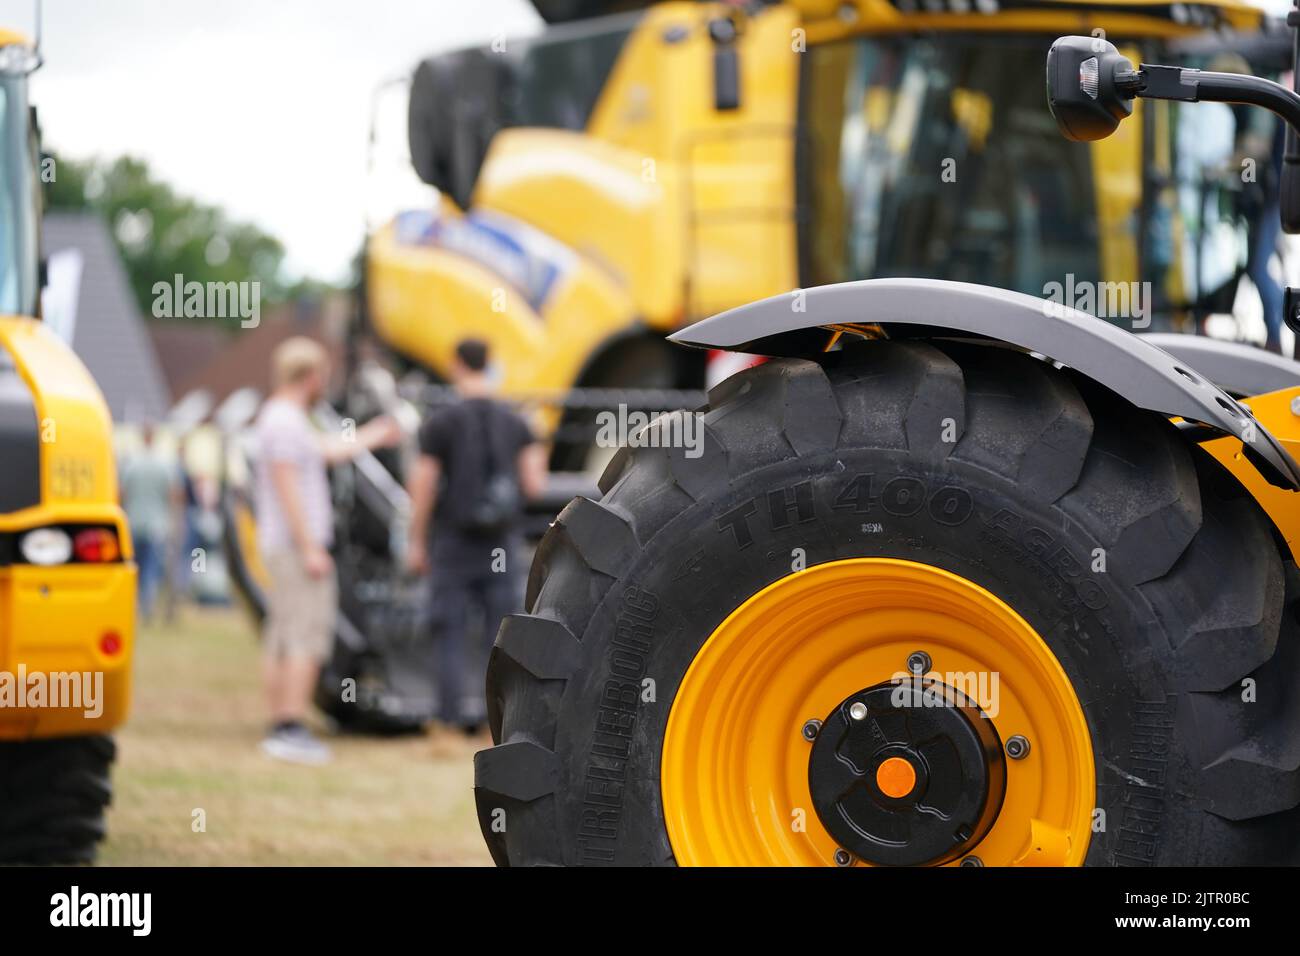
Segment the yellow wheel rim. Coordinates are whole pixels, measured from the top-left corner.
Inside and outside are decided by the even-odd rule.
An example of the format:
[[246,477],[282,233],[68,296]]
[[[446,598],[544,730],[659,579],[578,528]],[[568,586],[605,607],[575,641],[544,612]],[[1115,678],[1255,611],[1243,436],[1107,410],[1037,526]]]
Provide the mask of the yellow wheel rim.
[[[774,582],[743,603],[707,638],[683,679],[671,709],[662,753],[661,782],[666,826],[679,865],[835,865],[838,845],[814,810],[808,775],[810,744],[800,731],[809,719],[821,719],[862,688],[906,678],[909,655],[920,650],[930,657],[932,677],[964,680],[1004,743],[1014,735],[1030,742],[1027,755],[1006,761],[1006,794],[992,827],[972,851],[986,865],[1080,865],[1086,853],[1095,798],[1094,762],[1087,723],[1071,683],[1050,649],[1029,624],[995,595],[960,576],[928,565],[894,559],[858,558],[817,565]],[[905,792],[906,770],[882,766],[881,779]]]

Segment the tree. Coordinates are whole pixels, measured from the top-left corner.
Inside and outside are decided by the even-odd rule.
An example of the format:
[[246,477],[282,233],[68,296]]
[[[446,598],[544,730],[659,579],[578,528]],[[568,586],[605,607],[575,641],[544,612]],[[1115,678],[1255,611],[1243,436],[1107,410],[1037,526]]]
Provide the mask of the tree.
[[144,160],[124,156],[110,161],[55,158],[55,178],[44,187],[47,209],[91,210],[104,216],[127,270],[141,313],[151,316],[155,282],[172,283],[178,273],[187,282],[259,282],[262,303],[277,303],[293,297],[301,291],[319,290],[322,284],[309,280],[288,284],[280,273],[285,251],[280,241],[251,224],[232,221],[221,209],[178,194],[170,186],[154,177]]

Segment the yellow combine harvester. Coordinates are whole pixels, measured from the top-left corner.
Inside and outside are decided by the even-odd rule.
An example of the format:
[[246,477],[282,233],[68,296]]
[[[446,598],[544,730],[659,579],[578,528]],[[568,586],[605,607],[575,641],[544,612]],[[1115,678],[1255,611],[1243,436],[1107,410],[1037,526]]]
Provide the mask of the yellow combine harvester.
[[0,30],[0,338],[0,663],[0,862],[88,862],[104,832],[103,812],[110,798],[109,771],[115,748],[108,734],[125,720],[129,703],[135,604],[135,573],[128,530],[118,500],[109,411],[97,386],[70,348],[40,322],[38,130],[27,100],[27,75],[40,63],[36,52],[21,36]]
[[[1260,25],[1259,11],[1238,3],[1070,2],[1048,0],[944,2],[801,0],[783,3],[537,4],[542,13],[563,20],[536,36],[437,56],[422,63],[412,78],[409,139],[415,169],[442,193],[437,206],[400,215],[370,238],[366,261],[367,311],[375,333],[397,352],[440,375],[456,342],[470,334],[490,340],[509,396],[551,395],[583,387],[700,388],[704,355],[664,348],[664,336],[698,318],[792,288],[893,274],[978,281],[1040,296],[1050,281],[1150,283],[1156,326],[1195,309],[1223,284],[1208,289],[1187,263],[1194,249],[1174,185],[1181,174],[1168,104],[1155,104],[1112,140],[1084,145],[1062,142],[1041,110],[1040,84],[1023,81],[1057,33],[1103,30],[1134,55],[1222,27],[1247,31]],[[590,435],[557,440],[553,464],[566,470],[583,467]],[[575,14],[632,6],[646,9],[591,19],[568,20]]]
[[[1300,126],[1300,96],[1255,77],[1145,65],[1171,54],[1174,39],[1212,25],[1252,26],[1257,14],[1237,4],[1022,2],[1011,3],[661,4],[634,19],[593,108],[571,114],[581,133],[506,129],[492,135],[480,169],[458,152],[445,168],[478,173],[467,216],[446,205],[414,239],[399,228],[376,239],[369,267],[374,321],[388,338],[436,368],[454,336],[486,330],[525,375],[527,355],[568,384],[603,333],[665,329],[705,311],[726,310],[672,335],[677,344],[770,357],[712,389],[702,412],[665,415],[649,431],[684,435],[683,415],[699,414],[703,454],[655,440],[620,450],[601,477],[599,498],[572,500],[538,547],[523,614],[505,620],[487,676],[493,747],[476,755],[476,794],[483,833],[498,864],[1004,865],[1296,863],[1300,820],[1300,374],[1294,364],[1253,350],[1137,337],[1153,313],[1191,309],[1212,287],[1187,214],[1175,185],[1214,111],[1194,100],[1262,104]],[[440,241],[438,230],[479,211],[561,239],[574,263],[535,305]],[[1097,290],[1118,282],[1150,282],[1153,312],[1126,306],[1110,322],[1044,299],[1052,282]],[[585,283],[609,283],[613,319],[558,309]],[[1300,179],[1284,177],[1283,222],[1300,231]],[[605,330],[549,340],[584,318]],[[493,288],[505,291],[506,312],[487,306]],[[1053,112],[1042,92],[1047,48]],[[1295,295],[1286,322],[1300,329]]]

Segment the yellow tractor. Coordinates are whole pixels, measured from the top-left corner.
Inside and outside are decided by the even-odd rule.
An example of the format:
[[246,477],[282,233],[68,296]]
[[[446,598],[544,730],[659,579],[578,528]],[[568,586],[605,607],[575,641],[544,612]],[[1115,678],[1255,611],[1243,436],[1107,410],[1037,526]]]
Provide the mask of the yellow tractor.
[[[1210,346],[1197,362],[1135,334],[1150,317],[1131,305],[1105,320],[1044,297],[1049,283],[1150,282],[1166,305],[1185,306],[1205,275],[1176,266],[1183,242],[1149,243],[1176,147],[1203,101],[1263,105],[1300,127],[1300,95],[1256,77],[1149,65],[1179,36],[1208,25],[1251,26],[1256,15],[1235,4],[866,2],[728,6],[663,4],[637,19],[582,135],[522,130],[497,133],[479,175],[475,201],[526,214],[500,197],[546,176],[558,235],[622,276],[621,220],[599,201],[629,194],[616,174],[589,177],[598,199],[568,187],[605,159],[631,176],[648,157],[682,227],[663,243],[647,218],[627,259],[655,277],[689,275],[665,321],[770,292],[672,335],[680,345],[770,357],[712,389],[703,410],[662,415],[618,452],[600,479],[600,497],[573,499],[539,544],[523,614],[505,619],[487,675],[493,746],[475,757],[479,822],[499,865],[1044,865],[1300,863],[1300,801],[1300,370],[1264,353]],[[519,354],[543,346],[547,316],[516,328],[504,317]],[[1300,194],[1283,180],[1284,223],[1300,229]],[[556,153],[512,154],[506,141],[547,137]],[[458,322],[442,305],[424,313],[431,324]],[[723,233],[755,238],[726,255]],[[798,182],[824,186],[796,205]],[[1286,321],[1300,328],[1292,295]]]
[[39,65],[39,55],[22,36],[0,30],[0,356],[0,639],[0,862],[89,862],[104,834],[104,810],[110,799],[110,767],[116,751],[108,734],[124,721],[129,704],[135,609],[135,576],[129,532],[118,501],[110,415],[98,387],[70,348],[40,321],[40,206],[38,128],[27,98],[28,74]]

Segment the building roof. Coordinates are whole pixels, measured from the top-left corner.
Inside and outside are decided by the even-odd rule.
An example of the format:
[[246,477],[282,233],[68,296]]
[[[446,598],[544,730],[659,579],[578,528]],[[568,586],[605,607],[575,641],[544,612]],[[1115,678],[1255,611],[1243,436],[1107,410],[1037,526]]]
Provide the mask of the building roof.
[[321,302],[303,301],[276,306],[265,313],[256,327],[235,329],[228,334],[220,351],[191,375],[177,377],[176,395],[178,399],[197,388],[208,391],[216,407],[234,392],[245,387],[253,387],[264,395],[269,389],[271,374],[271,357],[276,347],[287,338],[298,335],[309,337],[325,346],[336,371],[343,366],[343,334],[350,305],[346,296],[332,296]]
[[[115,422],[163,419],[170,408],[171,394],[160,367],[155,348],[133,296],[123,264],[107,228],[99,214],[51,210],[44,218],[44,253],[50,261],[51,287],[59,283],[60,304],[65,311],[59,318],[60,329],[71,329],[71,345],[101,387]],[[73,268],[57,268],[71,257]]]
[[191,383],[230,345],[232,333],[217,323],[198,320],[153,318],[146,322],[164,375],[173,398],[180,400],[190,389]]

